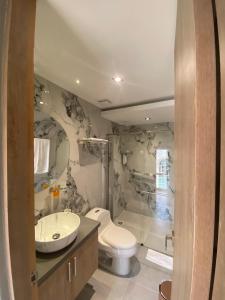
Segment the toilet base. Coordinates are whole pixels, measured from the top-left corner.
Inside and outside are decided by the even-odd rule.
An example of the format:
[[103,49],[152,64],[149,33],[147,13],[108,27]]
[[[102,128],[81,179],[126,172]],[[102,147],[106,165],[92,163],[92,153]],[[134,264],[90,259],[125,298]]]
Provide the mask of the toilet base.
[[114,257],[110,256],[104,251],[100,250],[99,253],[99,266],[104,269],[115,275],[122,276],[126,276],[130,274],[131,270],[131,257],[127,258],[121,257],[123,258],[118,257]]
[[125,276],[129,274],[131,270],[131,265],[130,258],[124,258],[114,257],[112,260],[112,271],[113,273],[121,276]]

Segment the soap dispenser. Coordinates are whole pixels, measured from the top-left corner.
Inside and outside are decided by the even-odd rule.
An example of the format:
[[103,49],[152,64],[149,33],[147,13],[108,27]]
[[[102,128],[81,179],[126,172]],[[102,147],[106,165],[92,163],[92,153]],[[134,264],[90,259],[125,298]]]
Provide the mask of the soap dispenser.
[[51,197],[50,210],[52,213],[55,212],[58,206],[60,198],[60,185],[57,185],[55,179],[53,183],[52,181],[51,188],[49,190]]

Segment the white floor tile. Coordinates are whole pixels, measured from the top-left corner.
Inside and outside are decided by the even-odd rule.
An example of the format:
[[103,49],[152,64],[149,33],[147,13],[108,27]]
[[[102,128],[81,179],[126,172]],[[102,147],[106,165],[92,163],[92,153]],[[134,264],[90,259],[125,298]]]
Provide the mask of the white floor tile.
[[130,283],[130,284],[128,287],[127,293],[126,294],[124,298],[124,300],[158,300],[158,293],[154,291],[144,288],[142,285]]
[[172,222],[167,220],[162,220],[143,215],[126,210],[123,210],[121,214],[114,220],[115,224],[125,228],[134,234],[136,238],[139,243],[143,243],[145,246],[153,249],[160,252],[165,253],[169,255],[173,255],[173,250],[172,243],[168,242],[168,249],[165,249],[165,235],[171,233],[173,226]]
[[137,254],[137,257],[140,262],[140,271],[135,277],[129,278],[122,278],[111,274],[102,270],[98,269],[93,275],[89,282],[93,287],[96,293],[92,296],[91,300],[145,300],[158,300],[158,291],[159,285],[162,281],[167,280],[171,280],[171,273],[165,272],[152,265],[145,264],[146,259],[145,258],[148,249],[144,247],[140,247]]

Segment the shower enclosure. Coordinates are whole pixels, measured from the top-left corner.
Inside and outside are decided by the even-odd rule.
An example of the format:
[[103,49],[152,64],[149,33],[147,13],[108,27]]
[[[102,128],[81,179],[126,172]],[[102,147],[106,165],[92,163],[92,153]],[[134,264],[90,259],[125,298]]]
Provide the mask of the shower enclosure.
[[109,166],[109,201],[113,219],[116,224],[128,229],[135,235],[139,243],[147,247],[166,254],[173,255],[173,251],[172,242],[169,238],[173,229],[174,201],[173,162],[174,152],[174,144],[173,123],[163,123],[148,126],[128,127],[117,126],[114,130],[114,134],[109,136],[109,147],[110,151]]

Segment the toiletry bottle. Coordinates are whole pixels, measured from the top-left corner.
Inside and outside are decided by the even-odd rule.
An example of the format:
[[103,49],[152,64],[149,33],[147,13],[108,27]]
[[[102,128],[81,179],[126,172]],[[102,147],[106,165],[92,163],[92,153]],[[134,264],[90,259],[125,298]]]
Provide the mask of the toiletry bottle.
[[55,212],[57,209],[59,203],[60,193],[60,185],[56,185],[56,184],[55,180],[50,189],[51,199],[50,208],[51,212]]

